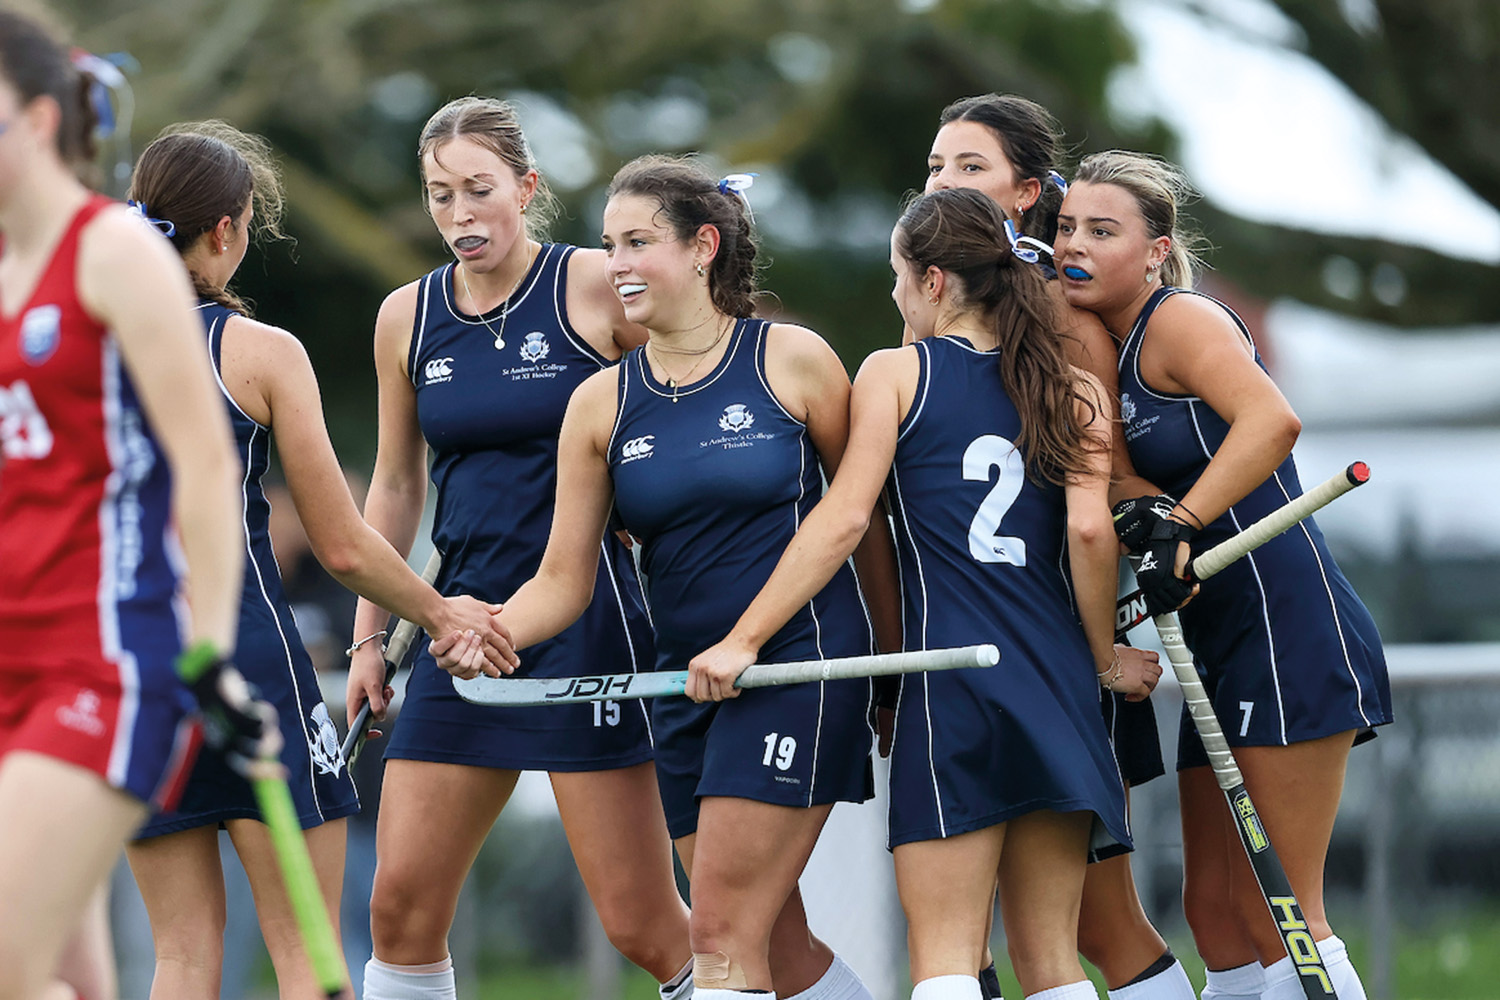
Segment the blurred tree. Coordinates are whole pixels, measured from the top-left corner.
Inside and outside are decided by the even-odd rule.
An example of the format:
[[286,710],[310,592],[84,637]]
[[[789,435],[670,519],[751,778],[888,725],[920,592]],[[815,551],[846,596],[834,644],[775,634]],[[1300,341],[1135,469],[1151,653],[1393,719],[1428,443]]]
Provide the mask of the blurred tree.
[[[1173,154],[1173,137],[1162,124],[1112,121],[1107,95],[1109,80],[1136,57],[1114,3],[1043,0],[531,0],[425,2],[421,0],[153,0],[57,0],[95,52],[129,51],[144,68],[135,76],[137,144],[174,120],[218,116],[268,136],[282,153],[290,197],[289,226],[301,241],[294,257],[274,247],[242,271],[239,287],[259,301],[264,317],[304,336],[325,384],[334,435],[346,460],[368,464],[373,441],[373,378],[368,360],[369,329],[381,295],[445,257],[421,203],[413,148],[422,120],[444,100],[467,93],[522,96],[539,156],[568,208],[554,235],[594,244],[601,186],[620,161],[646,150],[703,150],[725,165],[753,164],[764,173],[752,199],[762,215],[772,267],[768,281],[786,312],[825,332],[852,366],[872,348],[892,342],[900,323],[889,303],[885,240],[902,192],[919,186],[938,110],[955,97],[994,90],[1024,93],[1054,110],[1079,153],[1119,145]],[[1493,203],[1500,199],[1498,109],[1481,74],[1499,41],[1500,7],[1487,0],[1366,0],[1379,17],[1354,20],[1342,0],[1274,0],[1305,34],[1304,50]],[[1242,220],[1204,203],[1195,211],[1213,243],[1218,271],[1264,297],[1287,295],[1324,307],[1411,326],[1500,317],[1500,288],[1489,267],[1383,241],[1308,233]],[[1403,272],[1409,292],[1399,304],[1337,298],[1323,285],[1319,264],[1336,254],[1367,271],[1384,262]],[[1219,6],[1202,0],[1175,0],[1208,20],[1219,17]]]

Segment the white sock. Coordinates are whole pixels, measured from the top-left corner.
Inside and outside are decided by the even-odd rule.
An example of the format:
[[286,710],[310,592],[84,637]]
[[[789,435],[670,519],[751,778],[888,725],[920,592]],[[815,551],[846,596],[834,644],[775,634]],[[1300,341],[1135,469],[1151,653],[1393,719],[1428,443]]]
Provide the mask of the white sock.
[[1194,989],[1180,961],[1174,960],[1170,966],[1147,979],[1138,981],[1107,992],[1108,1000],[1197,1000]]
[[807,989],[788,998],[785,1000],[873,1000],[873,996],[865,985],[851,967],[835,954],[829,968],[821,978]]
[[1333,986],[1340,1000],[1367,1000],[1365,991],[1359,976],[1349,958],[1345,944],[1335,934],[1317,943],[1318,949]]
[[1296,967],[1289,955],[1263,968],[1265,980],[1259,1000],[1305,1000],[1305,996]]
[[686,1000],[694,995],[694,987],[692,975],[694,964],[691,958],[679,973],[666,983],[659,985],[659,992],[662,1000]]
[[1200,1000],[1259,1000],[1265,985],[1265,975],[1263,967],[1256,961],[1221,971],[1207,970],[1206,975],[1206,985]]
[[983,994],[977,977],[961,975],[945,975],[926,979],[914,985],[910,1000],[982,1000]]
[[1093,983],[1088,980],[1084,980],[1031,994],[1027,994],[1025,1000],[1098,1000],[1098,993]]
[[458,1000],[451,956],[435,963],[403,966],[385,963],[373,957],[365,965],[364,980],[364,1000]]
[[774,992],[766,991],[696,988],[692,995],[695,1000],[777,1000]]

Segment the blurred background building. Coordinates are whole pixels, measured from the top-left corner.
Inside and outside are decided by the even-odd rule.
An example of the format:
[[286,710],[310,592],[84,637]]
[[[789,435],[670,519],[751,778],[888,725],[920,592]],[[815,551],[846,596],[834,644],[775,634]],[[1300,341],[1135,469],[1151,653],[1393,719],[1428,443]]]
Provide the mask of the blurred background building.
[[[280,153],[290,196],[288,227],[296,239],[252,254],[237,282],[263,319],[298,333],[315,361],[339,455],[355,477],[373,464],[375,401],[369,334],[382,295],[443,261],[443,248],[422,208],[414,151],[420,123],[445,99],[476,92],[516,100],[542,169],[567,208],[554,237],[593,246],[607,178],[622,161],[644,151],[700,151],[717,166],[759,173],[749,196],[766,239],[768,306],[828,336],[851,369],[901,331],[888,297],[887,237],[903,194],[920,186],[938,111],[953,98],[995,90],[1022,93],[1048,106],[1064,125],[1075,156],[1114,146],[1150,150],[1182,161],[1205,195],[1192,211],[1214,247],[1205,287],[1242,309],[1306,428],[1296,451],[1306,480],[1317,481],[1356,458],[1371,463],[1375,480],[1319,517],[1339,558],[1396,651],[1398,725],[1355,757],[1330,869],[1336,918],[1368,968],[1372,998],[1500,996],[1500,629],[1500,298],[1500,106],[1492,67],[1500,63],[1500,5],[1490,0],[737,0],[381,0],[152,0],[55,0],[54,8],[93,52],[120,53],[136,96],[128,135],[136,149],[171,121],[218,116],[269,137]],[[601,951],[542,782],[524,785],[476,868],[454,949],[492,996],[631,996],[654,995]],[[845,900],[847,933],[869,940],[895,990],[905,985],[901,930],[873,805],[868,819],[830,833],[856,867],[827,876]],[[1159,922],[1190,952],[1177,905],[1175,794],[1164,780],[1137,796],[1138,872]],[[320,618],[335,650],[349,630],[337,600],[321,599],[313,576],[302,621]],[[149,941],[125,940],[122,959],[149,968]],[[145,996],[127,974],[125,996]]]

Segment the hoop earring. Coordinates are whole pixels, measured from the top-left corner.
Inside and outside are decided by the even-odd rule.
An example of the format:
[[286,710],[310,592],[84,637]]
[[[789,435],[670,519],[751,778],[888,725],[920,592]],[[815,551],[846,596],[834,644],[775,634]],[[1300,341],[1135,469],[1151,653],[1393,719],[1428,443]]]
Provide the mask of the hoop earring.
[[703,263],[700,262],[695,265],[696,275],[700,277],[705,277],[707,272]]

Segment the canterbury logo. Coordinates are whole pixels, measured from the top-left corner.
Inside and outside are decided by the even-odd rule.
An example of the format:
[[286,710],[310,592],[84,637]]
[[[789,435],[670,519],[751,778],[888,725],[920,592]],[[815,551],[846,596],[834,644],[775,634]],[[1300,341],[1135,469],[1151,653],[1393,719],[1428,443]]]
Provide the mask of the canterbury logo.
[[426,384],[449,381],[453,375],[453,357],[448,357],[430,359],[425,366]]
[[23,380],[18,380],[8,387],[0,385],[0,452],[7,459],[42,459],[49,455],[53,446],[53,433],[37,405],[28,384]]
[[654,450],[653,440],[655,436],[648,434],[625,442],[621,449],[621,464],[649,457]]

